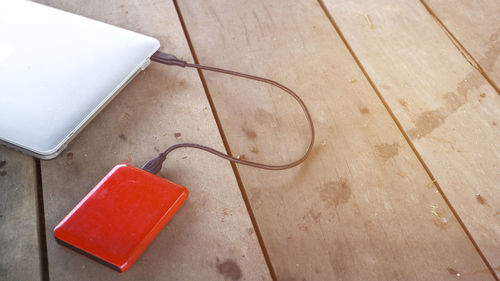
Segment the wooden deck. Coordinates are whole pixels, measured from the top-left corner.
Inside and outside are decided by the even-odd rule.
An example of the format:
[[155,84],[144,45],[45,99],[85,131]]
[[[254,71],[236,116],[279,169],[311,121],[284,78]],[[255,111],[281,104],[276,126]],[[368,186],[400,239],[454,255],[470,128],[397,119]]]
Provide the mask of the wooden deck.
[[376,0],[228,1],[206,0],[87,1],[42,0],[45,4],[159,38],[163,50],[189,61],[241,71],[277,80],[298,92],[310,108],[318,134],[312,155],[303,165],[286,171],[264,171],[229,163],[206,153],[187,149],[171,153],[160,175],[189,188],[190,198],[130,270],[122,275],[56,244],[51,230],[116,163],[127,162],[137,166],[171,144],[188,141],[208,145],[255,161],[278,164],[300,157],[307,140],[307,126],[296,104],[277,90],[252,82],[211,73],[153,64],[130,83],[55,160],[41,161],[0,146],[0,280],[8,280],[356,280],[500,280],[500,2],[493,0]]

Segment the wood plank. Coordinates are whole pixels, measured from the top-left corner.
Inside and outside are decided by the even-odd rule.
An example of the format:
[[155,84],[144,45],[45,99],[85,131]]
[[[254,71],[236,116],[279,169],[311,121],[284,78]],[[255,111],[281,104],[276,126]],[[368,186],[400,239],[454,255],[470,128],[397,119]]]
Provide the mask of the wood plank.
[[[278,280],[454,280],[459,277],[465,280],[493,280],[491,275],[436,188],[360,70],[316,1],[194,1],[179,1],[180,10],[200,63],[256,74],[282,82],[301,95],[310,108],[317,130],[317,141],[310,159],[302,166],[286,171],[263,171],[241,166],[238,170],[248,195]],[[307,142],[307,128],[299,108],[291,99],[283,98],[282,93],[259,84],[205,72],[209,89],[233,153],[257,161],[275,164],[297,159]]]
[[473,60],[464,52],[464,56],[466,56],[472,65],[479,68],[476,64],[477,63],[480,67],[496,86],[498,91],[500,84],[500,3],[495,0],[485,0],[469,1],[461,0],[457,1],[443,0],[427,0],[423,2],[429,7],[431,11],[446,27],[460,43],[472,56]]
[[[500,114],[500,97],[487,81],[461,54],[436,22],[419,1],[408,1],[372,0],[357,4],[352,2],[327,0],[326,5],[359,60],[415,146],[448,199],[460,217],[498,277],[500,273],[500,142],[499,118]],[[371,27],[367,22],[369,18]]]
[[2,146],[0,146],[0,280],[41,280],[41,270],[40,249],[38,225],[37,192],[36,179],[36,171],[35,162],[33,158]]
[[[52,235],[53,228],[113,166],[121,162],[128,162],[138,167],[158,153],[157,151],[175,143],[187,141],[206,144],[223,151],[224,147],[197,72],[153,63],[146,71],[141,74],[103,110],[89,126],[71,143],[66,151],[55,160],[42,162],[42,169],[46,217],[50,280],[270,280],[269,273],[233,172],[228,162],[205,153],[191,150],[177,151],[170,155],[162,172],[162,176],[187,187],[191,191],[189,199],[128,272],[119,274],[56,243]],[[156,37],[162,42],[163,50],[173,52],[190,60],[190,52],[172,1],[74,1],[52,0],[47,2],[56,7]]]

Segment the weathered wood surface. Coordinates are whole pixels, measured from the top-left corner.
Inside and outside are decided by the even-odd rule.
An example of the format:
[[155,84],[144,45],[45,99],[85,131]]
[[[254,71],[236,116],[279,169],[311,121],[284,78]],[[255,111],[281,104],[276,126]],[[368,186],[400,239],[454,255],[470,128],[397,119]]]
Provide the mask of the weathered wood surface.
[[[469,62],[419,1],[370,0],[362,2],[325,0],[325,4],[360,62],[421,156],[451,204],[456,211],[498,277],[500,276],[500,141],[500,97],[484,77]],[[492,9],[500,9],[499,1]],[[483,17],[478,11],[477,18]],[[460,10],[465,14],[471,11]],[[491,23],[496,28],[499,24]]]
[[[477,0],[473,1],[461,0],[456,1],[446,0],[426,0],[422,2],[427,4],[431,11],[453,35],[466,50],[461,50],[463,54],[473,66],[483,70],[497,88],[497,92],[500,86],[500,3],[496,0]],[[472,56],[472,60],[468,55],[467,52]]]
[[[50,280],[266,280],[270,280],[270,275],[234,175],[228,162],[201,152],[189,150],[175,152],[170,155],[161,174],[171,180],[189,188],[190,196],[185,204],[162,231],[130,270],[122,275],[55,243],[52,232],[54,227],[113,166],[121,162],[128,162],[137,166],[156,155],[158,151],[174,143],[188,141],[205,144],[224,151],[222,141],[198,75],[195,71],[153,64],[135,78],[96,118],[69,146],[59,158],[42,162],[42,176],[44,196]],[[164,50],[190,60],[190,52],[172,1],[55,1],[44,1],[55,7],[156,37],[160,40]]]
[[37,197],[36,174],[35,160],[31,157],[20,153],[2,146],[0,146],[0,280],[41,280],[41,270],[40,249],[38,225]]
[[[367,81],[316,1],[196,1],[178,0],[180,10],[200,63],[256,74],[277,80],[297,91],[309,106],[317,129],[317,142],[310,159],[302,166],[286,171],[272,172],[243,167],[238,168],[278,280],[456,280],[489,280],[493,278],[471,242],[466,235],[376,94]],[[211,73],[204,73],[232,153],[252,160],[276,164],[292,160],[300,156],[307,141],[307,128],[299,108],[291,99],[284,98],[281,92],[255,83]],[[386,74],[391,64],[378,65],[375,70]],[[432,19],[424,19],[419,25],[435,24]],[[489,137],[484,144],[495,145]],[[455,177],[465,173],[455,171]]]

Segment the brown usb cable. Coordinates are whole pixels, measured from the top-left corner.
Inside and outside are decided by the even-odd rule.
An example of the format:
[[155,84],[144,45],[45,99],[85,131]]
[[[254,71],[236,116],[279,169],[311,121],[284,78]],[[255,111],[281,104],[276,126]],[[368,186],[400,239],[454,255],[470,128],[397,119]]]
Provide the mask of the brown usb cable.
[[269,84],[279,88],[287,93],[295,99],[300,105],[306,117],[310,130],[310,142],[302,157],[295,161],[287,164],[279,165],[268,165],[240,159],[228,155],[206,146],[192,143],[186,143],[176,144],[171,146],[154,158],[145,163],[142,167],[143,170],[156,174],[160,171],[163,163],[170,152],[179,148],[186,148],[186,147],[198,149],[208,152],[235,163],[241,164],[257,168],[271,170],[282,170],[294,167],[304,162],[311,152],[314,143],[315,135],[314,126],[309,112],[306,106],[300,97],[290,89],[277,82],[268,79],[246,74],[228,70],[196,64],[191,64],[179,59],[172,55],[160,52],[156,52],[151,58],[152,61],[168,65],[174,65],[184,67],[188,67],[227,74],[257,81]]

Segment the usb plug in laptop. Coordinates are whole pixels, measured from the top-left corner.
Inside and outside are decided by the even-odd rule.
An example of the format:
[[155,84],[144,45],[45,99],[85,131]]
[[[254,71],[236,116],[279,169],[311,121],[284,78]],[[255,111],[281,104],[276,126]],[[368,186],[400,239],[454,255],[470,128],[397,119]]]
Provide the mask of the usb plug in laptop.
[[150,58],[159,48],[160,44],[156,39],[90,19],[32,2],[20,0],[1,0],[0,5],[0,143],[41,159],[50,159],[56,157],[67,145],[125,85],[150,64]]

